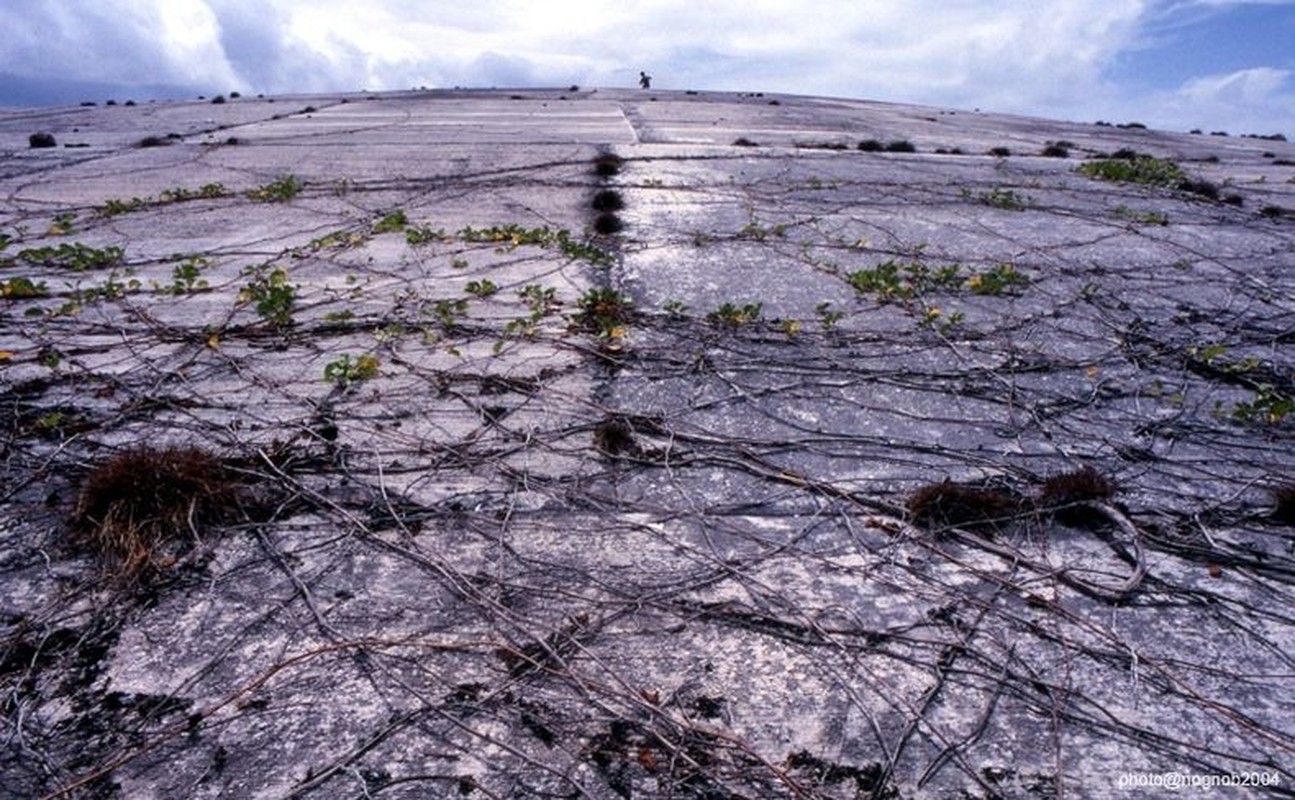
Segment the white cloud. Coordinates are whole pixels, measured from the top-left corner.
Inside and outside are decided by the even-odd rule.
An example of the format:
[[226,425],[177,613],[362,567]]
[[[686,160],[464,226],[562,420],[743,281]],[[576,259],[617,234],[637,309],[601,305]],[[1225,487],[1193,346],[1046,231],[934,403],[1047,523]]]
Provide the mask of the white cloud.
[[[658,87],[786,91],[1002,110],[1078,119],[1110,117],[1110,109],[1143,107],[1125,88],[1106,84],[1103,76],[1123,51],[1147,44],[1147,30],[1181,10],[1235,3],[1241,0],[1131,0],[1114,4],[1106,0],[892,0],[888,2],[759,0],[699,2],[695,0],[570,0],[558,6],[526,0],[410,3],[406,0],[119,0],[77,3],[42,0],[6,0],[0,15],[10,46],[0,53],[0,72],[37,77],[51,74],[123,84],[179,84],[195,92],[399,89],[422,85],[634,85],[639,68],[653,73]],[[1206,103],[1226,114],[1229,103],[1250,106],[1264,98],[1285,98],[1287,73],[1251,69],[1244,75],[1207,77],[1156,98],[1168,117],[1173,102]]]
[[[143,3],[106,0],[69,15],[60,4],[19,1],[27,9],[0,12],[0,18],[35,17],[48,27],[47,46],[58,51],[68,74],[123,80],[141,73],[203,87],[229,82],[265,92],[333,88],[404,88],[433,75],[436,83],[481,84],[500,74],[558,85],[571,81],[631,85],[639,67],[651,69],[662,86],[745,88],[921,99],[932,94],[956,102],[970,98],[981,84],[993,83],[995,98],[1027,100],[1052,96],[1064,81],[1090,80],[1136,21],[1141,4],[1077,0],[981,2],[900,0],[880,4],[827,0],[810,5],[774,0],[699,3],[680,0],[632,0],[614,5],[587,0],[564,3],[560,9],[527,0],[479,0],[471,4],[336,0],[149,0]],[[130,46],[96,46],[95,39],[115,32]]]
[[1249,5],[1291,6],[1295,4],[1292,0],[1189,0],[1186,5],[1213,7],[1231,7]]
[[1168,101],[1174,105],[1189,108],[1203,119],[1227,120],[1234,132],[1264,134],[1295,131],[1295,75],[1292,71],[1270,68],[1253,68],[1225,74],[1205,76],[1186,82]]
[[158,0],[148,12],[139,16],[139,28],[142,34],[156,43],[163,62],[170,67],[169,75],[182,82],[221,86],[231,84],[235,79],[235,72],[228,63],[220,43],[218,22],[211,10],[202,0]]
[[1269,68],[1253,68],[1220,75],[1206,76],[1189,81],[1182,86],[1178,93],[1193,102],[1222,102],[1241,105],[1268,104],[1291,89],[1292,71]]

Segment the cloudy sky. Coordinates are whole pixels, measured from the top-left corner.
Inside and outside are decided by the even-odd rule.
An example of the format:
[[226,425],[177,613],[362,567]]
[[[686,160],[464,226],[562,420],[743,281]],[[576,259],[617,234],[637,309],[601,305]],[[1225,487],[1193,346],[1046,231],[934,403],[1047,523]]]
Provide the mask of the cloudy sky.
[[1295,0],[664,0],[453,0],[3,0],[0,12],[0,105],[208,96],[237,90],[244,94],[466,86],[634,86],[641,68],[654,75],[656,88],[764,91],[850,97],[1030,114],[1077,121],[1141,122],[1155,127],[1295,136]]

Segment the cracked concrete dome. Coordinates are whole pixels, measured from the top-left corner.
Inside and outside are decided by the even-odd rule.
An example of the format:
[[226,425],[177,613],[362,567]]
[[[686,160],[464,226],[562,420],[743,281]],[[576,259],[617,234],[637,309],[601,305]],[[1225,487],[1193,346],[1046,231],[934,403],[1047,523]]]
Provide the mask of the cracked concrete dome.
[[1283,141],[1196,135],[869,102],[780,95],[572,90],[432,91],[0,111],[0,466],[0,796],[30,798],[858,798],[1143,797],[1177,786],[1211,797],[1295,793],[1295,632],[1290,599],[1295,588],[1295,358],[1295,148]]

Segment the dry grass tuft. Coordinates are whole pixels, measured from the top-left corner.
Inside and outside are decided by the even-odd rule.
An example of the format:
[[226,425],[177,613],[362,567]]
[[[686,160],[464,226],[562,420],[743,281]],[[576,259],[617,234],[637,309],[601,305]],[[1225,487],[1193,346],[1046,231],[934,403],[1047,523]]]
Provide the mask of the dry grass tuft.
[[634,438],[634,429],[627,420],[616,417],[608,417],[596,426],[594,432],[594,446],[599,452],[608,457],[613,458],[620,456],[637,456],[641,454],[641,449]]
[[954,483],[946,479],[943,483],[925,485],[915,491],[908,500],[907,507],[915,523],[929,528],[962,527],[977,529],[982,532],[989,531],[1018,514],[1022,509],[1021,499],[1005,492]]
[[617,214],[609,212],[605,212],[597,215],[594,222],[594,229],[598,234],[605,235],[609,235],[617,233],[623,230],[625,226],[623,221]]
[[597,157],[594,162],[594,171],[597,176],[602,179],[608,179],[620,173],[624,162],[622,158],[613,154],[602,154]]
[[1115,494],[1116,485],[1088,464],[1079,469],[1048,477],[1044,482],[1039,494],[1039,505],[1046,509],[1053,509],[1087,501],[1104,501],[1109,499]]
[[592,207],[595,211],[604,212],[614,212],[622,210],[625,204],[623,197],[620,192],[614,189],[604,189],[595,193],[591,202]]
[[101,559],[111,566],[115,575],[130,582],[146,580],[172,564],[185,543],[197,538],[199,526],[226,518],[236,498],[236,481],[219,459],[197,448],[143,448],[123,452],[95,467],[84,480],[71,519],[72,532]]
[[1287,483],[1277,487],[1272,490],[1274,505],[1271,516],[1274,520],[1288,525],[1295,526],[1295,483]]

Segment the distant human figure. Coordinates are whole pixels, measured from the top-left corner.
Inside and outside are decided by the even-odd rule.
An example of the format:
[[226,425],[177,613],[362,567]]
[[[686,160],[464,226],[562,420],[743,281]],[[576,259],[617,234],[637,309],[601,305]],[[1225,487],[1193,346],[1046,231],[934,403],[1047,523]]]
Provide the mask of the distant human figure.
[[639,84],[642,89],[650,89],[651,77],[646,72],[642,71],[640,73]]

